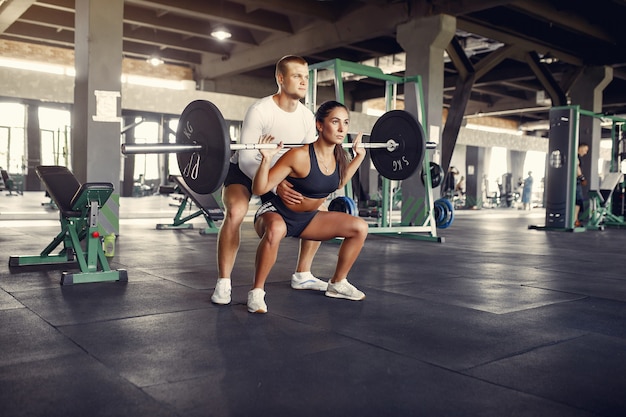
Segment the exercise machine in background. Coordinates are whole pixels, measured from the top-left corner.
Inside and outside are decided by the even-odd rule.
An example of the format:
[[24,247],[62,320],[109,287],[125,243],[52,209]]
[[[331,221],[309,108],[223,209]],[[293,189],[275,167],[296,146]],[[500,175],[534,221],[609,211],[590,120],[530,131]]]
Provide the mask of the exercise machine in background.
[[[546,181],[546,203],[545,226],[528,226],[535,229],[570,231],[578,232],[595,229],[602,229],[606,226],[626,227],[623,209],[620,213],[611,210],[619,207],[614,204],[615,191],[623,191],[626,185],[624,178],[624,161],[626,157],[624,133],[626,119],[581,110],[578,106],[553,107],[550,111],[550,124],[548,162]],[[576,227],[574,215],[575,211],[580,116],[596,118],[611,123],[612,157],[607,172],[603,173],[599,184],[592,184],[589,193],[589,209],[580,215],[586,215],[587,220],[584,227]]]
[[[81,184],[67,168],[62,166],[37,166],[36,172],[59,209],[61,230],[48,246],[39,255],[11,256],[9,260],[9,266],[14,273],[16,267],[47,265],[78,265],[80,273],[62,272],[61,285],[109,281],[127,281],[127,270],[112,270],[104,253],[102,239],[106,233],[98,222],[100,209],[106,202],[113,191],[113,184],[104,182],[92,182]],[[56,254],[51,253],[61,245],[61,250]]]

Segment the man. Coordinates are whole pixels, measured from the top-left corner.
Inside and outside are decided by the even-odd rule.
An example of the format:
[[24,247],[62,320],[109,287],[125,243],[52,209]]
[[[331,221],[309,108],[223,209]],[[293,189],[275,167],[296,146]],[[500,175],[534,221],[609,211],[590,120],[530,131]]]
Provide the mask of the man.
[[[316,135],[314,115],[299,101],[306,96],[309,80],[308,65],[303,58],[289,55],[282,58],[277,62],[275,74],[278,90],[275,94],[261,99],[249,108],[244,118],[240,139],[241,143],[257,143],[261,136],[270,134],[276,138],[275,143],[302,144],[314,142]],[[218,304],[229,304],[231,300],[231,276],[240,242],[241,225],[247,213],[252,192],[252,181],[261,161],[259,151],[238,151],[233,155],[223,189],[223,200],[225,215],[218,237],[217,248],[218,278],[211,302]],[[296,270],[292,276],[291,285],[293,289],[306,289],[326,291],[327,283],[314,277],[310,271],[313,258],[321,243],[317,241],[300,240],[300,248]],[[292,190],[289,182],[282,182],[275,191],[287,204],[298,204],[302,199],[302,195]],[[284,149],[272,160],[273,164],[288,149]],[[261,196],[262,201],[268,201],[270,195]]]
[[443,196],[451,199],[454,195],[456,184],[456,177],[459,173],[458,169],[454,166],[450,166],[447,174],[444,180],[443,187]]
[[581,209],[584,205],[584,201],[583,188],[587,183],[587,181],[583,174],[581,167],[581,158],[587,154],[589,150],[589,144],[582,142],[578,146],[577,176],[576,187],[576,201],[574,217],[575,223],[575,227],[582,227],[582,224],[579,219],[579,214]]

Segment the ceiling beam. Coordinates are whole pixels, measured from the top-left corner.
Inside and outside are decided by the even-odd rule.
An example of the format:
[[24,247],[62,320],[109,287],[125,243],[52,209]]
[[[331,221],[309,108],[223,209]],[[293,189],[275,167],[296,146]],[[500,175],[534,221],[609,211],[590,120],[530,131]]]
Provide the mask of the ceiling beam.
[[557,25],[574,32],[578,32],[608,43],[615,44],[617,40],[602,28],[591,24],[583,17],[556,8],[548,2],[533,0],[527,0],[523,1],[517,1],[511,4],[511,8],[516,9],[536,19],[543,20],[553,25]]
[[377,36],[392,35],[396,25],[407,20],[406,11],[403,4],[394,3],[384,7],[372,6],[360,9],[341,19],[337,23],[320,22],[308,28],[293,35],[271,40],[256,47],[244,51],[240,51],[226,60],[214,60],[203,64],[202,72],[206,78],[218,78],[256,69],[262,67],[272,65],[287,52],[304,56],[315,54],[322,51],[340,47],[346,44],[362,41]]
[[0,3],[0,33],[4,33],[8,27],[9,27],[29,8],[35,3],[35,0],[12,0]]
[[312,17],[330,22],[334,22],[340,18],[343,13],[355,3],[361,3],[350,0],[345,0],[340,2],[305,1],[283,0],[231,0],[232,2],[243,4],[248,11],[254,11],[260,9],[270,10],[279,13],[283,13],[287,12],[307,17]]
[[247,12],[244,6],[232,2],[224,1],[208,1],[178,0],[174,2],[170,0],[125,0],[125,4],[132,4],[144,8],[153,10],[158,9],[175,15],[207,20],[207,21],[216,20],[225,24],[231,23],[239,26],[272,32],[292,33],[293,29],[289,20],[285,15],[263,10],[259,10]]
[[512,34],[505,28],[500,28],[496,26],[488,26],[467,16],[461,16],[457,18],[457,28],[468,32],[483,36],[487,38],[497,40],[506,44],[514,45],[520,49],[526,51],[534,51],[541,54],[545,54],[549,53],[554,57],[573,65],[580,66],[583,64],[583,60],[579,57],[559,50],[537,41],[531,40],[522,34]]

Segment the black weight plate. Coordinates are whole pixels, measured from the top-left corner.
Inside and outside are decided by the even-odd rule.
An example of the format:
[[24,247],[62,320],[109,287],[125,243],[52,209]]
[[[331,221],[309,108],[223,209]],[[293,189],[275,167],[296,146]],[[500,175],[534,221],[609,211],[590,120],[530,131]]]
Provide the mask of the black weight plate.
[[351,214],[352,209],[349,202],[347,197],[340,196],[335,198],[329,203],[328,210],[333,211],[341,212]]
[[[441,183],[443,177],[443,173],[440,165],[434,162],[430,162],[430,171],[431,183],[431,187],[434,188],[438,187]],[[425,185],[426,174],[423,168],[422,170],[421,178],[424,185]]]
[[422,165],[425,147],[425,135],[421,125],[410,113],[402,110],[392,110],[382,115],[374,125],[370,137],[370,143],[386,143],[390,138],[400,145],[394,151],[390,152],[385,148],[370,148],[370,155],[373,163],[380,175],[391,180],[402,180],[408,178]]
[[230,139],[227,126],[221,113],[217,107],[209,101],[197,100],[188,104],[181,114],[176,134],[176,144],[199,144],[203,146],[203,151],[178,153],[177,158],[180,172],[188,186],[195,192],[199,194],[211,194],[221,187],[228,171],[230,155]]

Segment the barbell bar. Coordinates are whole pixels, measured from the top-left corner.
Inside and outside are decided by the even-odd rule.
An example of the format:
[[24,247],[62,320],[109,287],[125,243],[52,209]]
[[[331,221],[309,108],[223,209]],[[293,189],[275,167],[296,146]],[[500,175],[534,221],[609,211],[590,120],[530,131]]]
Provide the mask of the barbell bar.
[[[160,154],[190,152],[199,152],[203,151],[203,146],[196,144],[180,145],[182,144],[171,143],[153,144],[147,143],[145,144],[122,144],[122,154],[126,155],[133,154]],[[253,143],[249,144],[230,144],[230,150],[249,150],[274,149],[278,147],[278,144],[270,143],[266,144]],[[390,139],[385,143],[360,143],[358,147],[369,149],[386,149],[392,153],[399,145],[396,141]],[[294,148],[304,146],[301,144],[284,143],[283,148]],[[342,148],[352,148],[352,143],[341,143]]]
[[[121,148],[122,154],[175,153],[180,170],[187,185],[197,194],[209,194],[218,190],[223,184],[228,171],[232,150],[259,149],[263,146],[271,149],[276,144],[231,144],[228,128],[220,111],[213,103],[203,100],[194,100],[186,106],[179,119],[175,143],[147,144],[122,144]],[[403,180],[409,177],[422,165],[425,149],[433,145],[425,142],[425,135],[422,127],[413,115],[403,110],[392,110],[382,115],[375,123],[369,136],[369,141],[363,142],[362,146],[370,149],[370,159],[380,175],[392,180]],[[303,146],[301,144],[284,144],[285,147]],[[343,147],[351,148],[352,144],[344,142]]]

